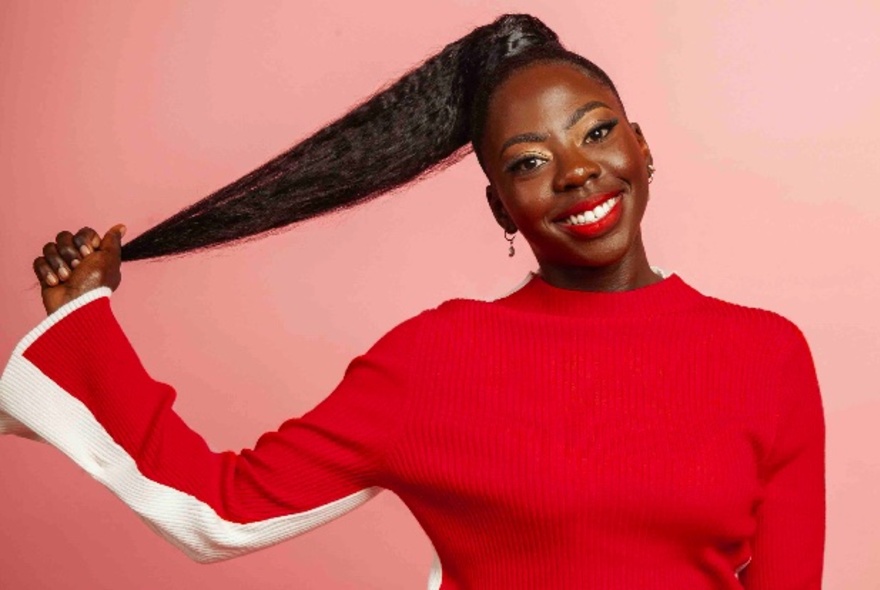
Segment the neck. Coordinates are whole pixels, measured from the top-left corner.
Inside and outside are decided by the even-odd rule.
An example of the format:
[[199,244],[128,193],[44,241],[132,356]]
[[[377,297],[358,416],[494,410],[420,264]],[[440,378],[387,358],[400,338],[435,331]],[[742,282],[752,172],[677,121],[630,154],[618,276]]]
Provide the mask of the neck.
[[614,318],[641,321],[646,319],[664,317],[671,313],[693,309],[704,304],[708,298],[686,283],[675,273],[667,269],[665,279],[657,275],[659,280],[641,288],[616,291],[590,291],[562,288],[552,285],[539,275],[533,273],[511,293],[495,302],[505,306],[535,313],[563,316],[573,320],[593,320]]
[[627,291],[647,286],[663,279],[651,269],[639,234],[637,241],[630,253],[616,262],[599,266],[564,266],[549,264],[540,264],[539,276],[550,285],[564,289],[581,291],[612,292]]

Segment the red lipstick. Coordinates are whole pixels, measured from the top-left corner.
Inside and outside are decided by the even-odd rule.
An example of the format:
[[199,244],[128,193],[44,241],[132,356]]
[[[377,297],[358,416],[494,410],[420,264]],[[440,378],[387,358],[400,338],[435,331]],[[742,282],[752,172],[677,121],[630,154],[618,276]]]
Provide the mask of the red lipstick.
[[573,215],[577,215],[593,209],[597,206],[614,197],[622,193],[622,190],[599,194],[587,199],[576,204],[553,220],[557,222],[563,222],[569,217]]
[[[570,208],[562,215],[554,220],[558,223],[568,232],[580,237],[594,238],[604,234],[611,230],[618,222],[622,215],[622,190],[614,192],[601,194],[577,204]],[[592,222],[574,224],[567,221],[572,216],[587,212],[615,197],[619,197],[611,208],[602,218]]]

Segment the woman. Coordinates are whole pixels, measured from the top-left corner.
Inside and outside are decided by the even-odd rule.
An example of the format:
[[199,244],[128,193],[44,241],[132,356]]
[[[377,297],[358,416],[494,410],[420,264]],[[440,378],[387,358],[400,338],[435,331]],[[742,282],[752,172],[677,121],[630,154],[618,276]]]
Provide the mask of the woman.
[[[101,236],[89,228],[58,234],[34,263],[48,317],[18,344],[0,381],[0,430],[47,441],[63,451],[140,514],[149,525],[197,561],[228,559],[304,533],[359,506],[385,488],[397,493],[424,527],[437,553],[428,588],[672,588],[806,590],[821,587],[825,530],[824,421],[821,398],[809,348],[798,326],[777,314],[704,296],[677,275],[649,265],[640,231],[655,167],[640,126],[630,122],[611,79],[593,63],[562,48],[553,32],[533,17],[508,15],[459,39],[393,85],[269,163],[123,246],[121,224]],[[120,285],[120,261],[182,253],[254,236],[376,196],[463,156],[469,142],[487,177],[486,199],[514,254],[514,235],[521,234],[538,259],[539,270],[510,295],[493,302],[452,300],[402,323],[352,362],[339,386],[313,410],[262,436],[251,451],[216,453],[171,410],[175,390],[150,378],[111,312],[108,295]]]

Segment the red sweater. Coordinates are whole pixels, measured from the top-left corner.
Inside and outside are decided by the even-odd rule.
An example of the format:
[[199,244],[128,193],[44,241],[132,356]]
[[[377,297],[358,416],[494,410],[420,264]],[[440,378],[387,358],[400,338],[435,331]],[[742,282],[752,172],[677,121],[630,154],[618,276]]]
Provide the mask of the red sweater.
[[438,554],[427,583],[430,589],[815,590],[821,588],[825,531],[824,413],[814,366],[804,335],[792,322],[772,312],[737,305],[701,294],[673,273],[654,285],[623,292],[580,292],[555,288],[536,276],[514,293],[493,303],[454,299],[398,325],[349,366],[339,386],[314,409],[261,436],[251,451],[216,453],[173,412],[174,389],[149,377],[111,312],[108,289],[94,290],[52,314],[18,344],[0,381],[0,431],[38,438],[57,446],[190,556],[203,562],[226,559],[285,540],[338,517],[387,488],[399,496],[422,525]]

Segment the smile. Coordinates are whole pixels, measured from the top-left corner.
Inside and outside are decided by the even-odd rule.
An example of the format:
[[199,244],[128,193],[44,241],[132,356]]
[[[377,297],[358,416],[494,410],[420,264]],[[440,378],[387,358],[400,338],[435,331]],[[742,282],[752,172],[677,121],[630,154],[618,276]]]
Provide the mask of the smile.
[[622,203],[623,193],[619,192],[614,196],[605,200],[591,209],[571,214],[557,221],[560,227],[569,233],[582,238],[595,238],[610,232],[618,223],[622,216]]
[[622,196],[618,195],[608,200],[592,209],[576,215],[571,215],[562,222],[572,225],[583,225],[596,222],[606,217],[611,210],[620,200]]

